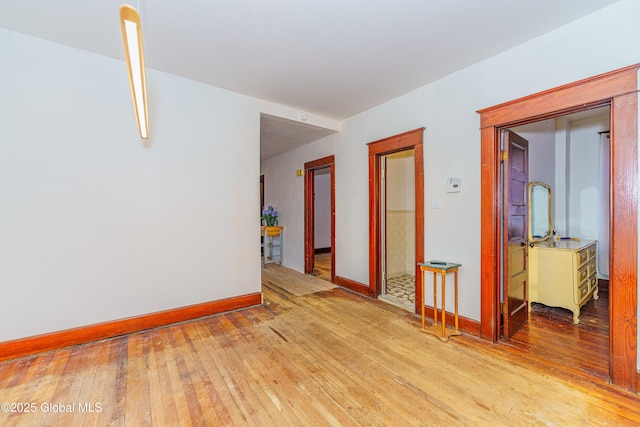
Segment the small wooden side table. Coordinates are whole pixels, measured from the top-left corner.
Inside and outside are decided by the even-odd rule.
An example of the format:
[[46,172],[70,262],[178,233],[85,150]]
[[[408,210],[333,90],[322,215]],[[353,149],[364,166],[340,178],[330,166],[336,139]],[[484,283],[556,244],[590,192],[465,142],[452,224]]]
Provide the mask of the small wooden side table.
[[[433,309],[434,313],[433,318],[433,323],[430,328],[425,328],[425,305],[423,300],[421,305],[422,323],[422,331],[435,335],[442,341],[448,341],[451,336],[457,336],[462,334],[459,332],[458,315],[458,268],[462,265],[459,264],[441,261],[427,261],[418,264],[421,271],[421,277],[423,297],[426,295],[424,273],[425,271],[433,273],[433,290],[434,300]],[[445,315],[445,299],[446,277],[448,273],[454,273],[454,291],[455,295],[454,299],[455,311],[454,317],[455,325],[455,329],[446,328]],[[437,321],[437,275],[441,274],[441,320],[440,325]]]

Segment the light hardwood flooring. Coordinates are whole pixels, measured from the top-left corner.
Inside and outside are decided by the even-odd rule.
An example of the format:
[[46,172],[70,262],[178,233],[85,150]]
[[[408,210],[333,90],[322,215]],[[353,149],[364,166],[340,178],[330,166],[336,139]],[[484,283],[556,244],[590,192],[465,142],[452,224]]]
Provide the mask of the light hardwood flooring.
[[[338,288],[297,296],[283,289],[278,282],[295,280],[297,288],[303,287],[307,276],[288,273],[279,279],[276,273],[263,283],[264,305],[114,339],[0,363],[0,402],[35,403],[35,413],[12,413],[0,410],[0,425],[121,426],[227,425],[248,426],[349,426],[353,425],[500,426],[540,425],[569,426],[623,426],[640,424],[640,398],[603,383],[557,376],[540,366],[525,367],[512,353],[501,351],[502,347],[465,335],[443,342],[419,331],[419,319],[406,311]],[[45,412],[48,404],[75,405],[70,412]],[[80,412],[79,404],[100,405],[100,412]]]
[[331,281],[331,274],[332,276],[331,267],[331,253],[322,253],[320,254],[315,254],[314,259],[314,275],[319,278],[327,281]]

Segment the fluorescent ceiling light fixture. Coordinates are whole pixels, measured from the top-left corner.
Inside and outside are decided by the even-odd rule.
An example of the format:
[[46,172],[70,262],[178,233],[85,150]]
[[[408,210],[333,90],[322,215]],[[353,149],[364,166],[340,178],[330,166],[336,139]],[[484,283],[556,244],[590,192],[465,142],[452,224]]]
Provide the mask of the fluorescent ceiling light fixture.
[[127,66],[131,92],[136,118],[141,138],[148,139],[148,124],[147,101],[146,82],[140,20],[138,12],[132,6],[124,5],[120,9],[120,19],[124,44],[125,58]]

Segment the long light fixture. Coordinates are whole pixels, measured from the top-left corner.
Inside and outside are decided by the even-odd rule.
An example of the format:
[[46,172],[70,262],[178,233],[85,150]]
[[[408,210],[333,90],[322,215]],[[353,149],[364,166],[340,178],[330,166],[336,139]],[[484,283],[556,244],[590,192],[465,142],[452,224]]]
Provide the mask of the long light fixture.
[[136,118],[141,138],[148,139],[148,122],[146,82],[140,18],[136,9],[128,5],[123,5],[120,9],[120,19],[124,44],[125,58],[127,66],[131,92]]

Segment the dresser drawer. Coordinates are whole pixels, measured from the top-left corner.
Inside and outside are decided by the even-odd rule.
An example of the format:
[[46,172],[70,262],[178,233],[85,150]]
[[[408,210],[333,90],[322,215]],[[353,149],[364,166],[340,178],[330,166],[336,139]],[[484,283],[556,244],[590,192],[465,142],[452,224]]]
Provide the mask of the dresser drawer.
[[583,265],[578,271],[578,276],[577,283],[581,283],[586,280],[589,276],[590,274],[588,265]]
[[585,280],[585,281],[581,283],[580,287],[578,288],[576,304],[580,305],[583,300],[589,295],[590,287],[590,280]]
[[589,268],[588,266],[589,271],[589,275],[596,274],[597,272],[597,260],[594,258],[589,261]]
[[590,248],[585,248],[577,253],[578,261],[578,265],[581,266],[585,264],[589,258],[589,252]]
[[594,244],[587,248],[589,254],[589,258],[591,259],[595,259],[597,254],[597,246],[598,245]]

